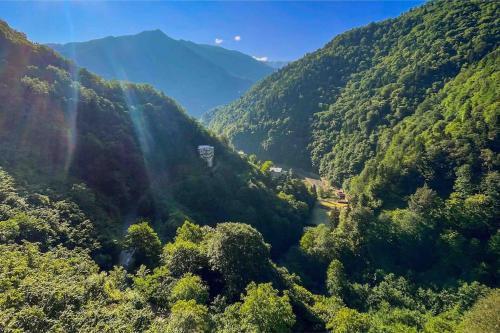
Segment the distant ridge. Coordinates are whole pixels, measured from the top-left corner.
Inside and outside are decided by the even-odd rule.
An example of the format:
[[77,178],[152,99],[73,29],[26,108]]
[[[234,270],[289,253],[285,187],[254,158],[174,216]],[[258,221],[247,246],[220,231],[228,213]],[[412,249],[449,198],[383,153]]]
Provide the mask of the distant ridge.
[[292,61],[266,61],[265,64],[277,70],[282,68],[289,64]]
[[228,103],[240,96],[254,83],[273,72],[270,66],[240,52],[226,49],[216,46],[198,44],[188,41],[172,39],[160,30],[151,30],[132,35],[114,37],[112,36],[88,41],[63,44],[46,44],[62,55],[72,60],[78,65],[86,68],[108,79],[117,79],[140,83],[148,83],[163,91],[176,100],[187,109],[188,113],[196,117],[201,115],[206,111],[214,107]]

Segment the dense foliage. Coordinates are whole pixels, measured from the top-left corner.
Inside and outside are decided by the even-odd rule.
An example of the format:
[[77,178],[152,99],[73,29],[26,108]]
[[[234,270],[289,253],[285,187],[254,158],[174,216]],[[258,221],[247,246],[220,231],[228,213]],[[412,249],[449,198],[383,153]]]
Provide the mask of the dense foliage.
[[[72,201],[52,201],[49,197],[16,187],[11,177],[2,170],[0,186],[0,329],[5,332],[211,332],[276,332],[299,331],[368,332],[372,333],[393,332],[461,332],[495,332],[498,324],[498,291],[477,282],[457,282],[451,265],[461,264],[462,253],[443,252],[445,272],[435,271],[435,275],[448,277],[443,281],[432,277],[432,284],[419,275],[418,269],[429,265],[423,261],[432,259],[422,246],[432,246],[406,233],[420,232],[425,242],[429,240],[426,230],[403,221],[375,220],[369,210],[344,211],[337,226],[322,225],[306,231],[298,249],[306,259],[302,264],[303,272],[297,272],[303,277],[311,270],[320,274],[320,286],[312,286],[319,294],[314,294],[304,288],[301,279],[271,261],[269,246],[255,229],[246,224],[224,223],[211,227],[186,222],[178,228],[174,240],[164,245],[162,253],[158,254],[159,237],[146,222],[131,225],[126,240],[127,247],[134,250],[135,269],[129,272],[118,266],[102,272],[92,257],[99,261],[104,254],[92,223]],[[414,214],[425,226],[436,212],[425,199],[436,197],[427,187],[411,197],[407,214]],[[480,262],[477,269],[465,267],[477,261],[473,257],[462,266],[464,280],[482,279],[487,284],[497,284],[488,279],[487,266]],[[490,242],[489,248],[495,250],[497,241]],[[387,258],[396,261],[385,266]],[[409,268],[416,272],[407,275]],[[404,247],[395,249],[401,242]]]
[[493,51],[477,64],[467,67],[445,85],[439,92],[431,94],[420,104],[414,115],[407,117],[399,124],[391,129],[391,134],[385,133],[386,139],[375,158],[370,160],[360,175],[351,182],[351,188],[361,203],[375,207],[387,205],[398,205],[407,196],[415,191],[416,187],[426,184],[445,197],[455,190],[457,199],[465,199],[474,194],[491,195],[493,201],[499,200],[496,196],[498,178],[500,141],[499,134],[499,105],[498,91],[500,79],[500,51]]
[[[450,281],[441,281],[441,286],[420,281],[412,273],[406,278],[400,275],[426,265],[425,246],[407,233],[426,230],[403,221],[376,220],[367,209],[341,213],[338,226],[323,225],[306,230],[298,249],[306,259],[299,274],[305,277],[310,269],[319,276],[319,286],[311,286],[323,295],[311,293],[303,287],[300,279],[272,261],[268,246],[260,233],[249,225],[236,223],[224,223],[211,227],[186,222],[178,228],[174,240],[164,246],[159,255],[160,240],[154,230],[145,222],[132,224],[125,239],[127,248],[133,251],[134,269],[129,273],[119,266],[102,272],[93,259],[101,261],[104,254],[92,223],[72,201],[53,202],[49,197],[16,187],[11,177],[2,170],[0,186],[0,296],[0,330],[7,332],[142,332],[259,332],[322,331],[326,328],[334,332],[469,332],[477,326],[486,332],[494,332],[498,321],[498,292],[476,282],[460,283],[453,279],[454,270],[435,274],[448,277]],[[437,197],[427,187],[411,197],[407,214],[413,214],[425,224],[436,214],[428,199]],[[488,284],[487,266],[480,264],[477,269],[468,269],[466,260],[463,271],[474,275],[461,277],[467,280],[482,279]],[[444,251],[445,264],[462,264]],[[391,266],[382,265],[386,259],[395,259]],[[489,247],[494,250],[498,241],[493,241]],[[402,242],[403,248],[392,248]],[[402,257],[393,255],[399,251]]]
[[[379,272],[370,283],[363,284],[348,281],[343,273],[343,267],[337,262],[330,266],[326,283],[329,287],[330,296],[315,295],[303,288],[298,278],[272,262],[268,254],[261,254],[264,261],[256,278],[261,283],[233,284],[244,276],[240,270],[226,270],[237,262],[248,265],[249,259],[240,260],[233,255],[231,248],[212,249],[222,235],[237,235],[242,242],[240,252],[251,253],[256,247],[267,248],[258,232],[247,225],[234,223],[219,224],[216,228],[201,227],[186,221],[178,230],[174,241],[165,246],[162,261],[149,270],[142,265],[133,273],[129,273],[119,266],[102,273],[86,249],[72,248],[60,241],[52,244],[32,243],[25,239],[12,238],[0,244],[0,329],[4,332],[258,332],[323,331],[325,327],[333,332],[433,332],[472,332],[480,326],[482,332],[494,332],[498,324],[498,292],[476,282],[438,291],[430,288],[417,288],[404,278],[389,274],[383,277]],[[187,241],[196,249],[200,260],[198,265],[181,268],[168,258]],[[26,213],[33,214],[40,209],[37,204],[33,204]]]
[[176,40],[169,37],[159,30],[146,31],[136,35],[104,38],[90,41],[64,44],[50,44],[48,45],[65,57],[74,61],[78,65],[96,73],[107,79],[114,79],[125,80],[140,83],[146,82],[153,85],[167,94],[183,105],[191,115],[198,117],[213,107],[227,103],[237,98],[243,93],[254,83],[271,73],[273,69],[265,64],[237,51],[228,50],[219,46],[204,45],[182,40]]
[[[307,228],[298,246],[291,248],[280,262],[299,275],[304,286],[315,292],[331,295],[329,300],[314,304],[316,308],[325,307],[326,328],[334,332],[457,332],[474,331],[474,324],[484,331],[497,330],[498,317],[488,310],[498,311],[498,305],[491,307],[495,292],[476,305],[487,319],[481,320],[471,311],[461,319],[475,298],[490,293],[484,286],[498,287],[500,267],[498,247],[500,206],[499,145],[499,27],[500,8],[496,2],[478,1],[432,1],[397,18],[350,31],[337,37],[323,48],[288,66],[256,86],[239,100],[213,113],[208,125],[229,138],[238,148],[291,165],[317,168],[333,185],[346,187],[350,204],[331,224]],[[487,327],[481,327],[486,320],[491,324]]]

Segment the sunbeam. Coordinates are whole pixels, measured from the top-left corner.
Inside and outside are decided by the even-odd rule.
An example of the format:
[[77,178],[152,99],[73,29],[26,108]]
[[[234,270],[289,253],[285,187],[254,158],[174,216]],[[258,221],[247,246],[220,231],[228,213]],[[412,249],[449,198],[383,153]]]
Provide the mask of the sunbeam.
[[[78,83],[79,79],[79,69],[75,66],[71,66],[70,69],[71,81],[72,81],[68,91],[69,95],[68,101],[65,107],[65,120],[67,128],[66,139],[67,140],[66,153],[64,165],[64,171],[66,176],[73,160],[75,149],[77,142],[77,119],[78,111],[79,91],[79,87]],[[74,30],[71,9],[66,4],[65,11],[68,30],[72,38],[74,35]],[[73,56],[76,56],[74,48],[73,51]]]

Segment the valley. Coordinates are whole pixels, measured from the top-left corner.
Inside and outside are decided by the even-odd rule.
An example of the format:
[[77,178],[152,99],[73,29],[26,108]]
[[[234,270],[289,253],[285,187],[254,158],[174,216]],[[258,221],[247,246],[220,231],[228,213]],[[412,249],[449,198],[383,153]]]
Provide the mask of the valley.
[[[409,5],[403,2],[213,3],[29,3],[41,16],[16,16],[8,23],[0,10],[0,333],[210,333],[275,333],[298,332],[366,333],[498,333],[500,314],[500,4],[494,1],[435,0]],[[79,42],[47,44],[31,38],[17,26],[38,27],[47,10],[57,23],[42,21],[47,35],[61,30]],[[268,55],[305,47],[328,30],[328,43],[293,62],[268,60]],[[158,29],[143,31],[156,24],[204,40],[214,40],[212,45],[171,38]],[[356,5],[356,19],[367,16],[363,26],[348,28],[350,14]],[[221,46],[253,51],[253,57]],[[98,31],[89,28],[87,20],[100,27]],[[380,13],[392,12],[371,23]],[[94,38],[112,33],[119,37]],[[305,33],[313,28],[318,36]]]
[[[331,186],[327,180],[312,172],[303,170],[301,169],[293,168],[293,174],[298,178],[303,181],[306,186],[310,188],[314,187],[317,194],[316,202],[315,202],[310,214],[307,224],[312,225],[328,224],[331,220],[330,216],[333,210],[338,210],[346,208],[348,204],[346,200],[339,198],[336,194],[339,190],[343,193],[344,192]],[[291,170],[288,166],[277,165],[285,170]]]

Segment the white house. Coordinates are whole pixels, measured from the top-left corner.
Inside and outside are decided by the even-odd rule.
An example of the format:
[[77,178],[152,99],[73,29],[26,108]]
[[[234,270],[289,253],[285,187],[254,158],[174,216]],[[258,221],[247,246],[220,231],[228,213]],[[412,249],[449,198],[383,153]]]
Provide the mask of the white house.
[[210,169],[213,165],[214,151],[214,147],[213,146],[205,145],[200,145],[199,147],[198,145],[198,150],[200,157],[201,158],[207,162],[208,167],[210,167]]

